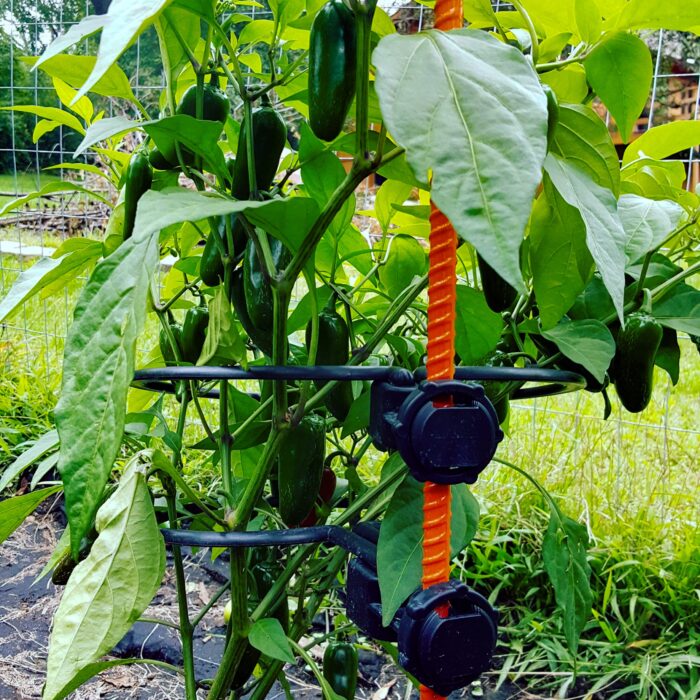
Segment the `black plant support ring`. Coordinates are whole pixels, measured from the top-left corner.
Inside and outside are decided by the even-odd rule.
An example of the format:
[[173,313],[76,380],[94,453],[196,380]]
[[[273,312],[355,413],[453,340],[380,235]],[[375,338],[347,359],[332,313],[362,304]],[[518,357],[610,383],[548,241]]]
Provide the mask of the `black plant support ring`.
[[[426,378],[426,368],[420,368],[413,373],[406,369],[394,367],[314,366],[265,365],[248,367],[184,366],[145,369],[136,371],[132,387],[158,392],[174,393],[178,381],[193,381],[201,383],[201,398],[219,399],[219,390],[206,385],[217,381],[286,380],[352,381],[357,380],[387,382],[398,385],[416,384]],[[323,542],[336,545],[360,557],[371,565],[375,565],[376,549],[368,544],[366,539],[345,528],[329,525],[313,527],[249,532],[213,532],[173,529],[162,529],[165,542],[171,545],[199,547],[284,547]],[[536,384],[517,388],[510,398],[525,399],[555,395],[583,389],[586,381],[574,372],[534,367],[519,368],[497,367],[457,367],[454,380],[475,382],[492,381]]]

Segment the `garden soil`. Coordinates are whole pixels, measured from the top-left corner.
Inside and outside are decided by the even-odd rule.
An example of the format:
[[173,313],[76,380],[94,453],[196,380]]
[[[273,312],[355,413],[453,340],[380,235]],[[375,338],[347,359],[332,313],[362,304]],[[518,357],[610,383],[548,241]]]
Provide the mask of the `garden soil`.
[[[49,576],[34,583],[53,550],[66,523],[59,499],[46,504],[23,524],[0,548],[0,700],[20,700],[40,698],[45,668],[51,619],[59,603],[62,589],[53,585]],[[179,676],[152,665],[136,664],[116,667],[101,674],[70,696],[72,700],[176,700],[185,696]],[[176,630],[166,626],[138,622],[113,651],[113,657],[151,658],[177,665],[181,663],[181,650]],[[368,700],[398,700],[408,697],[405,680],[388,658],[368,645],[360,650],[360,675],[356,697]],[[211,561],[207,551],[186,558],[186,571],[189,601],[195,609],[206,604],[226,580],[227,563],[221,560]],[[217,602],[199,626],[195,641],[196,672],[199,678],[212,678],[223,649],[223,603]],[[177,605],[172,567],[168,566],[164,580],[155,599],[143,616],[177,623]],[[487,688],[487,680],[451,696],[451,698],[483,698],[487,700],[539,700],[534,696],[514,687],[494,691]],[[286,669],[293,697],[304,700],[322,697],[313,675],[300,664]],[[286,696],[280,687],[275,687],[269,696],[270,700],[281,700]],[[323,632],[329,620],[322,614],[317,620],[318,631]],[[316,646],[312,651],[320,662],[322,648]]]

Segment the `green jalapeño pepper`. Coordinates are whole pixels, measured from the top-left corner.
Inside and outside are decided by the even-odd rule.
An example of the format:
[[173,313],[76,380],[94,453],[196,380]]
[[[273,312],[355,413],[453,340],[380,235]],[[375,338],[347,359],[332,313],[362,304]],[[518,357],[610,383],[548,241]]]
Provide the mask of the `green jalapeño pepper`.
[[[202,89],[202,119],[209,121],[217,121],[222,123],[222,126],[226,121],[230,112],[230,101],[224,92],[219,88],[217,75],[213,75],[209,85],[205,84]],[[197,118],[197,85],[192,85],[184,93],[179,104],[176,109],[176,114],[184,114]]]
[[[274,304],[272,291],[269,281],[264,273],[255,247],[252,241],[248,241],[244,254],[243,265],[243,283],[246,312],[251,324],[252,332],[246,329],[251,338],[264,354],[272,355],[272,343]],[[291,260],[291,252],[277,239],[270,237],[270,249],[272,261],[276,269],[281,269],[287,266]]]
[[[162,355],[166,365],[169,366],[177,364],[177,360],[168,336],[164,329],[161,329],[159,336],[159,344]],[[182,327],[178,324],[171,321],[169,327],[175,340],[181,359],[182,357]]]
[[518,295],[516,290],[497,273],[481,256],[477,254],[478,265],[480,273],[483,292],[485,296],[487,304],[491,310],[498,313],[502,312],[511,307]]
[[330,642],[326,648],[323,659],[323,673],[334,692],[347,700],[354,700],[357,682],[359,662],[357,652],[353,644],[346,642]]
[[643,411],[650,402],[653,390],[653,375],[655,358],[663,336],[663,328],[655,318],[645,311],[640,311],[629,315],[626,319],[624,328],[618,331],[616,342],[616,352],[613,362],[615,388],[622,404],[628,412],[635,413]]
[[[262,107],[252,112],[253,153],[254,157],[256,187],[258,191],[265,191],[269,188],[277,172],[280,160],[287,138],[287,128],[284,122],[271,105],[267,96],[262,96]],[[231,170],[232,178],[232,184],[231,193],[236,199],[245,200],[249,199],[251,194],[249,176],[246,128],[245,122],[240,130],[236,158]]]
[[331,0],[320,9],[313,22],[310,34],[308,83],[309,107],[309,124],[314,134],[320,139],[331,141],[339,135],[343,127],[347,114],[355,95],[357,43],[355,17],[341,0]]
[[[212,287],[216,286],[224,280],[224,263],[221,252],[213,233],[209,233],[200,261],[200,276],[206,285]],[[231,230],[231,236],[234,248],[233,256],[236,261],[243,253],[247,239],[245,229],[238,216],[234,215],[216,217],[217,233],[227,255],[229,254],[228,247],[227,220]]]
[[278,458],[279,513],[282,519],[288,526],[299,525],[312,510],[320,489],[324,467],[325,447],[325,420],[316,414],[308,414],[302,418],[298,425],[288,430],[285,435]]
[[[319,333],[316,357],[316,365],[345,365],[349,359],[349,348],[350,344],[348,327],[342,316],[335,311],[332,300],[331,305],[320,313],[318,318],[319,326]],[[353,400],[352,386],[350,382],[339,382],[326,397],[325,402],[327,407],[333,416],[341,422],[345,420]],[[307,350],[311,348],[312,324],[310,320],[306,329],[306,340]],[[317,381],[315,386],[319,389],[325,385],[326,381]]]
[[134,226],[138,202],[143,194],[151,188],[153,175],[148,156],[140,152],[135,152],[131,157],[125,173],[124,192],[124,216],[123,237],[125,241],[132,235]]
[[181,340],[182,350],[182,358],[185,362],[196,364],[202,351],[204,345],[209,319],[209,311],[206,306],[199,306],[189,309],[186,313],[182,328]]

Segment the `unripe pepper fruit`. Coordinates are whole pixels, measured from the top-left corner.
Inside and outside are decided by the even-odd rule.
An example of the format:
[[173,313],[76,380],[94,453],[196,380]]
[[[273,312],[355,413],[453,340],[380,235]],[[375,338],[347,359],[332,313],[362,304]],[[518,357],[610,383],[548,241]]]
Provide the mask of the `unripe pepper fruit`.
[[308,86],[309,106],[309,124],[316,137],[330,142],[339,135],[342,129],[349,109],[355,96],[357,40],[355,18],[353,14],[341,0],[331,0],[320,9],[313,22],[310,34]]
[[130,238],[133,232],[138,202],[143,195],[151,188],[153,175],[148,155],[138,151],[132,155],[126,170],[124,181],[124,217],[123,236],[124,240]]
[[354,645],[348,642],[330,642],[325,649],[323,660],[323,675],[330,685],[334,692],[347,700],[354,699],[358,677],[359,661],[357,652]]
[[653,391],[654,361],[663,336],[663,329],[660,323],[643,308],[639,311],[631,314],[625,318],[625,326],[618,331],[616,341],[616,352],[613,362],[614,386],[622,404],[628,412],[635,413],[643,411],[649,404]]

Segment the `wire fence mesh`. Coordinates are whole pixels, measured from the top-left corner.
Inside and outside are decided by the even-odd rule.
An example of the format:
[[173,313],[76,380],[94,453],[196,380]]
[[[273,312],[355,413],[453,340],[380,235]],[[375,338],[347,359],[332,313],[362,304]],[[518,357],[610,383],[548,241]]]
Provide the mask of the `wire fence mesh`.
[[[93,12],[95,3],[79,0],[72,2],[9,0],[1,13],[0,40],[6,45],[4,70],[0,71],[0,105],[39,104],[62,107],[51,84],[42,80],[38,71],[29,72],[25,57],[40,54],[49,42],[87,14]],[[103,205],[90,203],[79,193],[36,200],[9,217],[0,220],[0,296],[6,293],[19,273],[40,256],[50,255],[61,242],[73,236],[100,236],[109,208]],[[1,327],[0,357],[7,370],[43,375],[49,384],[56,385],[65,333],[84,278],[78,278],[68,289],[39,301],[33,301]],[[553,425],[563,432],[590,421],[598,431],[614,431],[618,462],[622,458],[621,441],[631,426],[663,444],[663,463],[669,462],[669,435],[696,440],[700,433],[694,420],[677,413],[669,380],[664,374],[665,390],[656,392],[661,403],[652,414],[661,420],[650,420],[647,413],[638,421],[619,414],[604,425],[596,408],[594,413],[589,397],[542,401],[515,407],[525,420],[534,445],[538,439],[538,432]],[[45,137],[32,142],[31,133],[40,119],[10,111],[3,113],[0,147],[0,205],[19,195],[32,191],[58,177],[70,177],[72,172],[59,166],[72,160],[76,144],[74,135],[59,125],[47,148]],[[675,32],[658,32],[645,36],[652,52],[654,68],[651,99],[636,128],[637,133],[675,119],[698,119],[700,114],[700,44],[697,38]],[[163,78],[152,58],[158,53],[156,35],[150,29],[119,60],[129,77],[135,95],[146,105],[157,106]],[[381,2],[401,31],[417,31],[432,25],[432,10],[419,3]],[[675,156],[686,166],[688,190],[698,184],[700,177],[700,155],[696,147]],[[697,353],[688,338],[682,338],[683,364],[697,368]],[[114,99],[104,99],[98,103],[108,117],[122,113],[126,104]],[[85,39],[79,49],[84,54],[95,54],[95,39]],[[254,18],[266,18],[271,12],[253,6],[244,8]],[[492,3],[496,10],[509,10],[513,7],[497,0]],[[616,131],[612,131],[614,140],[619,141]],[[292,109],[284,115],[292,119]],[[539,419],[546,412],[547,422]]]

